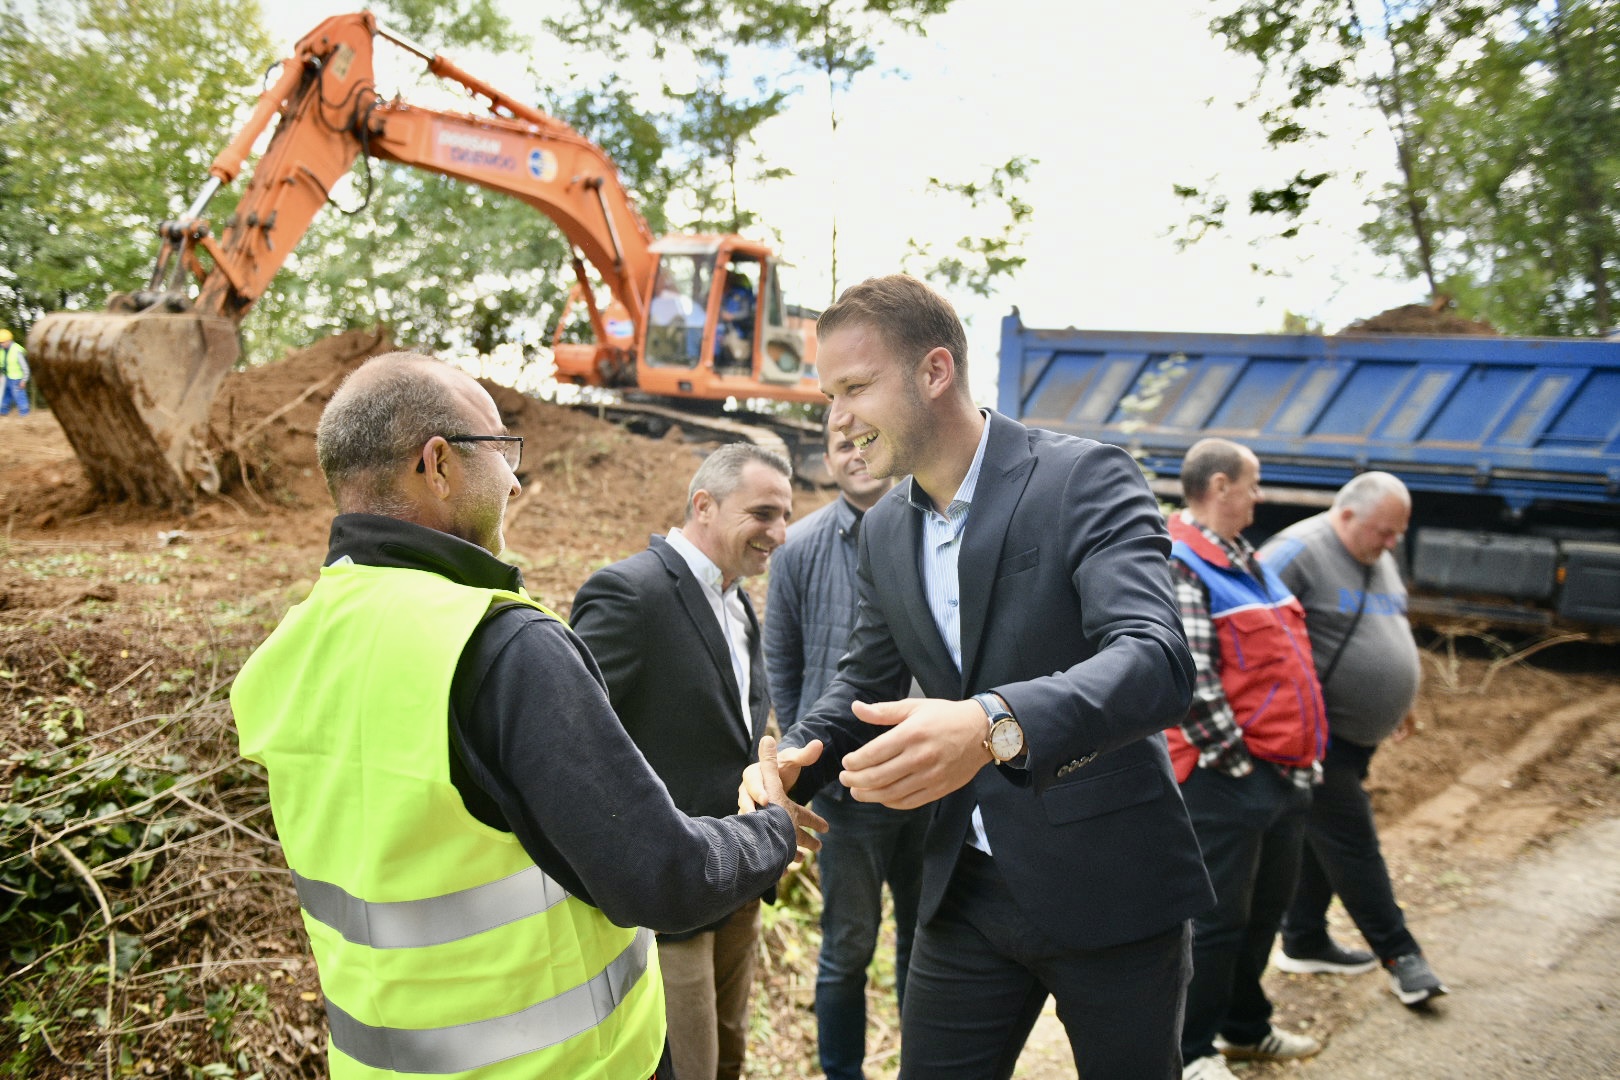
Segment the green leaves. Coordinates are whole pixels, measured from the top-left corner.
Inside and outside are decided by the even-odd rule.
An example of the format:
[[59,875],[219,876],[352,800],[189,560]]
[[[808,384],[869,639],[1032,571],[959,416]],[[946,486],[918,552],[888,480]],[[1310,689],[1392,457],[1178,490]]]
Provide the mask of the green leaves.
[[1034,209],[1020,194],[1032,168],[1040,162],[1036,159],[1019,155],[993,168],[983,181],[947,181],[930,177],[927,188],[932,193],[966,200],[970,213],[989,228],[985,235],[959,237],[950,252],[939,256],[931,244],[910,239],[904,263],[908,270],[952,289],[964,288],[982,297],[989,297],[997,279],[1014,275],[1028,260],[1020,254]]
[[[1344,90],[1378,113],[1392,137],[1397,179],[1366,198],[1372,217],[1360,230],[1367,243],[1409,275],[1423,276],[1434,294],[1453,298],[1461,315],[1486,317],[1501,330],[1526,334],[1596,333],[1620,319],[1620,261],[1620,89],[1620,8],[1593,0],[1384,0],[1378,20],[1364,24],[1350,0],[1244,0],[1211,23],[1231,51],[1254,58],[1277,103],[1261,115],[1269,146],[1306,148],[1327,138],[1310,121]],[[1313,197],[1324,183],[1346,179],[1331,172],[1301,170],[1285,184],[1249,193],[1250,215],[1277,219],[1281,236],[1296,236],[1309,218]],[[1180,184],[1176,192],[1190,203],[1189,241],[1225,224],[1226,196]]]
[[[30,7],[8,11],[0,21],[0,144],[7,148],[0,160],[0,315],[20,329],[49,309],[100,307],[111,284],[125,288],[144,283],[156,248],[155,225],[161,217],[180,212],[201,187],[213,155],[247,108],[271,54],[253,3],[200,0],[138,5],[102,0],[63,0],[44,14]],[[213,209],[228,214],[229,199]]]

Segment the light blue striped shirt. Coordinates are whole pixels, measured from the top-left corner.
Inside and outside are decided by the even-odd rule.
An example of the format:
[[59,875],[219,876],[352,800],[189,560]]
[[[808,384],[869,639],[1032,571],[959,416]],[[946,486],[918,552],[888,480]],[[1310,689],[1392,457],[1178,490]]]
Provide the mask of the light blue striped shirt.
[[[910,504],[923,515],[921,563],[927,602],[935,624],[959,672],[963,663],[961,646],[959,557],[963,535],[979,477],[990,430],[988,415],[980,410],[985,420],[975,455],[965,476],[943,514],[936,510],[930,497],[920,489],[913,475],[906,493]],[[991,848],[983,827],[981,808],[974,806],[973,829],[968,842],[988,854]]]

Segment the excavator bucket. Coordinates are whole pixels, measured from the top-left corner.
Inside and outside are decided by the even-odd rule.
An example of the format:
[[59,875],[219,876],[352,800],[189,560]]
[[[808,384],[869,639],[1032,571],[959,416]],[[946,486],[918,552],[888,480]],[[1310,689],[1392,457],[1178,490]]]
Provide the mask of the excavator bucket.
[[62,313],[45,316],[29,332],[28,349],[34,375],[94,487],[104,497],[157,505],[190,506],[196,490],[218,491],[219,475],[205,442],[210,408],[221,382],[240,354],[236,323],[221,316],[149,311],[138,313]]

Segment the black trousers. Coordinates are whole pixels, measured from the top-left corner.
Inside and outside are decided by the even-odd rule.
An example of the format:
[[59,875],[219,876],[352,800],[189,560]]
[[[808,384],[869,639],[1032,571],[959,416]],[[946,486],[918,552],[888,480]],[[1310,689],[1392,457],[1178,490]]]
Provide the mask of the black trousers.
[[938,914],[916,932],[902,1016],[901,1080],[1006,1080],[1049,994],[1068,1033],[1079,1074],[1087,1080],[1180,1080],[1179,1037],[1186,990],[1191,971],[1190,928],[1185,922],[1143,941],[1098,949],[1074,949],[1055,942],[1022,914],[990,856],[965,847]]
[[1375,749],[1332,738],[1323,762],[1323,783],[1316,789],[1308,820],[1307,838],[1296,895],[1282,923],[1284,948],[1291,953],[1302,956],[1328,943],[1326,912],[1335,892],[1375,954],[1384,961],[1419,950],[1395,897],[1376,828],[1371,803],[1364,785]]
[[1194,920],[1194,974],[1187,1001],[1182,1048],[1187,1061],[1214,1054],[1216,1034],[1241,1045],[1258,1042],[1269,1033],[1272,1008],[1261,986],[1261,977],[1297,879],[1311,794],[1264,761],[1256,761],[1253,773],[1238,779],[1205,768],[1195,768],[1181,789],[1217,898],[1216,907]]

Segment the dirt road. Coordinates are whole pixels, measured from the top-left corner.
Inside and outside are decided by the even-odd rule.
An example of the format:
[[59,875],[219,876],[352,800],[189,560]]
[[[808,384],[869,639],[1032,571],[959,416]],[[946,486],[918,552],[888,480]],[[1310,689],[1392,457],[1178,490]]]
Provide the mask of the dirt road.
[[[1462,771],[1456,780],[1384,829],[1385,846],[1411,926],[1452,993],[1421,1010],[1405,1009],[1395,1001],[1381,972],[1348,979],[1268,974],[1267,986],[1281,1021],[1326,1037],[1328,1046],[1314,1060],[1285,1066],[1233,1064],[1238,1076],[1338,1080],[1394,1080],[1468,1077],[1483,1080],[1620,1080],[1620,829],[1613,804],[1566,831],[1545,831],[1553,816],[1546,788],[1563,769],[1601,776],[1612,792],[1620,762],[1620,696],[1609,692],[1551,711],[1526,727],[1518,741]],[[1064,1033],[1048,1007],[1014,1073],[1025,1080],[1055,1080],[1076,1075]],[[1361,943],[1337,907],[1335,936],[1357,945]]]
[[1410,1077],[1467,1077],[1485,1080],[1613,1080],[1620,1077],[1620,874],[1620,817],[1595,821],[1525,859],[1485,890],[1479,905],[1446,920],[1430,920],[1424,928],[1425,949],[1440,962],[1452,994],[1420,1012],[1392,1006],[1376,974],[1364,977],[1371,1002],[1359,1020],[1337,1033],[1319,1057],[1289,1073],[1304,1080],[1393,1080]]

